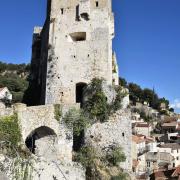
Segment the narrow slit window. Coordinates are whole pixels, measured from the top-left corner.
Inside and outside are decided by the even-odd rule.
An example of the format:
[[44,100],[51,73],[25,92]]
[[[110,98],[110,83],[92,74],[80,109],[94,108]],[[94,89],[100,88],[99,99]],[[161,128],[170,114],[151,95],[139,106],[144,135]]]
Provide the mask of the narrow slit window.
[[77,5],[76,8],[76,21],[79,21],[80,20],[79,13],[79,5]]
[[65,9],[61,8],[61,14],[64,14],[64,10]]
[[99,5],[99,2],[97,0],[96,2],[96,7],[100,6]]

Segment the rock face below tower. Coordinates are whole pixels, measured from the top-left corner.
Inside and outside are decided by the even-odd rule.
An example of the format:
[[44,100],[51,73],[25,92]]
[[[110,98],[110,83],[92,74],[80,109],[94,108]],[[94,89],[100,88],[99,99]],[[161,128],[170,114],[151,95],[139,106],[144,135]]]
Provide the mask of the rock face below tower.
[[114,18],[111,7],[111,0],[72,0],[68,1],[62,0],[49,0],[48,3],[46,23],[43,28],[35,28],[33,42],[32,69],[31,76],[31,80],[36,87],[40,87],[39,95],[38,96],[40,99],[39,103],[42,104],[73,103],[80,103],[82,99],[82,90],[94,77],[106,79],[105,80],[109,85],[118,84],[118,71],[114,71],[114,67],[117,67],[117,62],[113,60],[112,44],[112,40],[114,36]]

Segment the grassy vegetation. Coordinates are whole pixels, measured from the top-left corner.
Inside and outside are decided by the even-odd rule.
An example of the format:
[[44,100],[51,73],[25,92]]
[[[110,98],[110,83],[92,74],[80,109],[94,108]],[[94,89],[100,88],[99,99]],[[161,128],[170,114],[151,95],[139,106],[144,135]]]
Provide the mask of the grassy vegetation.
[[19,126],[17,115],[13,115],[11,116],[0,118],[0,141],[4,141],[9,142],[15,147],[18,147],[18,144],[21,140],[21,132]]

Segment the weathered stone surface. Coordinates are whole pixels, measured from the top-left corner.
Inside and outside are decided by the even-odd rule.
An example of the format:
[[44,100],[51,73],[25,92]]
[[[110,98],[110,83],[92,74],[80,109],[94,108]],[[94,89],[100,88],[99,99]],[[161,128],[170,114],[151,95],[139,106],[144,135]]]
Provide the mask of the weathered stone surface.
[[131,124],[131,119],[130,111],[126,109],[124,110],[120,110],[115,113],[110,117],[108,122],[102,123],[97,123],[95,124],[87,130],[85,137],[86,137],[86,144],[93,146],[99,153],[100,154],[102,154],[103,150],[108,148],[113,145],[121,146],[126,156],[126,162],[122,163],[121,162],[121,167],[126,170],[130,170],[130,172],[132,168],[131,149],[131,139],[132,135]]
[[9,116],[13,114],[13,109],[11,108],[6,108],[4,104],[5,103],[0,102],[0,117],[5,116]]
[[26,168],[26,171],[22,168],[22,164],[17,162],[21,162],[17,158],[13,159],[8,158],[7,156],[5,160],[0,159],[0,163],[1,167],[3,164],[3,173],[0,172],[0,180],[11,180],[18,179],[16,180],[24,179],[24,172],[25,174],[26,172],[26,180],[85,180],[85,175],[84,170],[79,164],[71,162],[67,163],[62,163],[61,161],[55,160],[48,160],[45,158],[33,157],[33,156],[28,160],[25,162],[29,161],[28,171]]
[[0,172],[0,180],[8,180],[7,176],[5,175],[3,174],[5,173]]

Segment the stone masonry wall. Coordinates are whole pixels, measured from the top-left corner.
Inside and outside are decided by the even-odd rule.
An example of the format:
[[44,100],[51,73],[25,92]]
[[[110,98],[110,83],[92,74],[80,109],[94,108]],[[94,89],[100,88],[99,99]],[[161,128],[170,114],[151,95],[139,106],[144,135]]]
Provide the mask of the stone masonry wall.
[[130,111],[127,109],[123,110],[118,111],[110,117],[108,122],[102,123],[97,123],[95,124],[87,130],[85,137],[86,137],[86,143],[89,145],[93,146],[97,151],[101,152],[103,148],[104,149],[107,148],[111,145],[117,145],[122,147],[124,152],[126,156],[126,162],[122,163],[121,162],[121,167],[127,171],[131,171],[132,167],[131,148],[131,139],[132,135],[131,124],[131,119]]

